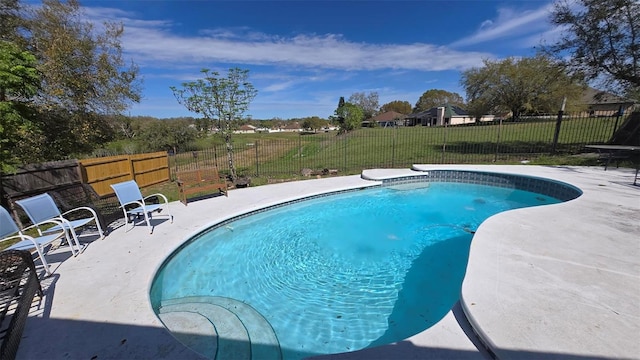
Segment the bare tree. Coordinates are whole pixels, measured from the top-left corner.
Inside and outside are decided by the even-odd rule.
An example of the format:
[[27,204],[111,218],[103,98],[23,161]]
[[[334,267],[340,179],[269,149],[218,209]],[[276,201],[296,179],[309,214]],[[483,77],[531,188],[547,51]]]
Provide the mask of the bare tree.
[[200,70],[205,77],[192,82],[184,82],[181,89],[170,87],[179,103],[185,106],[188,110],[201,115],[208,120],[217,121],[219,133],[224,139],[226,146],[230,174],[233,181],[237,180],[237,175],[234,163],[232,137],[233,132],[249,107],[250,103],[258,93],[248,79],[249,70],[234,68],[228,70],[226,78],[217,72],[213,72],[208,69]]
[[379,107],[379,97],[377,92],[370,92],[368,95],[363,92],[356,92],[351,95],[347,102],[359,107],[362,111],[364,119],[372,118],[377,112]]

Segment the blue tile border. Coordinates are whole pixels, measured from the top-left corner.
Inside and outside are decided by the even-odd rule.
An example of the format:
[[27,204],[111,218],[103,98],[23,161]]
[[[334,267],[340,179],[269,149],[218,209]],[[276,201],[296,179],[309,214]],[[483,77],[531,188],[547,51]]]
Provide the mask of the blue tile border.
[[382,180],[382,184],[378,185],[342,190],[313,195],[269,206],[232,217],[217,223],[193,235],[172,253],[176,252],[197,238],[209,232],[238,220],[267,211],[296,203],[339,194],[359,191],[367,189],[404,184],[417,183],[444,182],[476,184],[529,191],[552,197],[563,202],[577,198],[582,194],[581,190],[574,186],[561,182],[549,179],[527,176],[488,172],[457,170],[430,170],[418,175],[402,176]]
[[576,187],[565,183],[549,179],[529,176],[487,172],[458,170],[430,170],[418,175],[404,176],[383,180],[383,186],[390,186],[402,184],[430,182],[441,182],[464,183],[510,188],[537,193],[555,198],[561,201],[568,201],[576,198],[582,195],[582,191]]

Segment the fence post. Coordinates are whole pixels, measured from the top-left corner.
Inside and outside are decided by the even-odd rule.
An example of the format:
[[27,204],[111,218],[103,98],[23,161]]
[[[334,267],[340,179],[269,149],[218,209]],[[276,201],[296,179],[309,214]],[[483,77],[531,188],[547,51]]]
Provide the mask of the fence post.
[[561,108],[558,113],[554,135],[553,139],[552,148],[552,154],[556,153],[557,146],[563,115],[566,103],[566,97],[564,97],[563,100]]
[[256,165],[256,177],[259,177],[259,158],[258,145],[259,141],[257,139],[255,142],[255,147]]
[[394,168],[395,166],[395,158],[397,133],[397,126],[395,126],[394,129],[394,133],[392,149],[392,156],[391,167]]
[[215,167],[219,169],[218,162],[217,150],[217,146],[215,145],[214,144],[213,149],[214,161]]
[[344,158],[344,168],[345,174],[347,171],[347,136],[345,131],[343,140],[344,142],[344,150],[343,154]]
[[618,123],[621,116],[623,115],[624,111],[623,107],[624,106],[620,105],[618,111],[616,115],[616,117],[613,130],[611,137],[612,140],[617,130]]
[[127,155],[127,158],[126,156],[129,165],[129,169],[130,175],[132,180],[136,180],[135,175],[133,161],[134,161],[131,156]]
[[[178,170],[177,154],[178,153],[174,151],[173,156],[174,163],[174,167],[175,171],[174,174],[177,174]],[[170,161],[171,157],[169,157],[169,166],[171,169],[170,165]]]
[[441,162],[443,165],[445,162],[446,145],[447,137],[447,131],[448,125],[445,119],[443,117],[444,125],[444,131],[442,151]]
[[560,110],[558,113],[554,135],[552,145],[552,149],[551,153],[554,154],[556,153],[557,146],[563,115],[564,110]]
[[302,140],[301,142],[302,137],[301,133],[297,133],[299,134],[298,140],[299,138],[299,154],[298,152],[299,165],[298,174],[301,174],[302,172],[302,153],[303,155],[302,146]]
[[503,122],[503,120],[501,116],[499,119],[499,123],[497,135],[495,151],[494,158],[494,163],[497,162],[498,158],[500,141],[501,133]]

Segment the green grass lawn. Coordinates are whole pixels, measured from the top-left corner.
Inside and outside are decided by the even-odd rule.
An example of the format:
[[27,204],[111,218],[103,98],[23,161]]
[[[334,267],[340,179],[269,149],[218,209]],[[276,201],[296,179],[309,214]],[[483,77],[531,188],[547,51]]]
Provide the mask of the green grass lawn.
[[[438,127],[363,128],[346,134],[324,133],[301,135],[294,133],[262,134],[236,134],[234,144],[237,167],[253,174],[294,174],[305,168],[318,169],[329,168],[350,172],[372,167],[405,167],[417,163],[512,163],[539,158],[548,158],[553,150],[552,144],[557,121],[550,119],[545,121],[517,122],[506,122],[502,124]],[[562,122],[556,149],[557,157],[578,154],[586,143],[605,143],[612,135],[615,118],[582,118],[578,119],[567,119]],[[219,148],[218,154],[225,149]]]
[[[516,164],[524,160],[534,164],[596,165],[596,158],[581,156],[585,143],[605,143],[613,133],[616,118],[566,118],[562,121],[555,151],[553,147],[556,119],[552,117],[540,120],[479,124],[463,126],[429,127],[361,128],[344,135],[336,132],[300,133],[287,132],[275,133],[237,134],[233,136],[234,160],[238,175],[251,176],[253,186],[276,182],[305,179],[301,174],[302,168],[317,171],[324,169],[337,169],[339,175],[357,174],[368,168],[407,168],[414,164],[425,163],[440,164],[444,163],[475,164],[489,163]],[[228,160],[225,146],[219,137],[213,136],[199,141],[199,150],[182,153],[172,157],[171,168],[218,166],[221,174],[228,174]],[[177,194],[169,196],[177,200]],[[176,189],[170,189],[169,195]]]

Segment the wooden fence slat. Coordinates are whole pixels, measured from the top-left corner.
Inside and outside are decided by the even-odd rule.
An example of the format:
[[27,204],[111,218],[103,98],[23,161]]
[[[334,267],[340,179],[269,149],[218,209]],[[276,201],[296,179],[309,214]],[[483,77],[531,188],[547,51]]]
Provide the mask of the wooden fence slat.
[[95,159],[84,159],[79,161],[83,170],[83,181],[91,185],[100,196],[106,196],[114,193],[110,186],[111,184],[134,179],[140,187],[144,187],[169,180],[169,172],[168,155],[165,151],[152,153],[129,155],[113,156],[105,158]]
[[51,189],[81,183],[81,178],[79,168],[79,164],[77,160],[63,160],[65,161],[50,162],[39,164],[34,164],[26,165],[20,168],[13,174],[2,176],[2,186],[4,194],[9,197],[23,197],[37,194],[45,192]]

